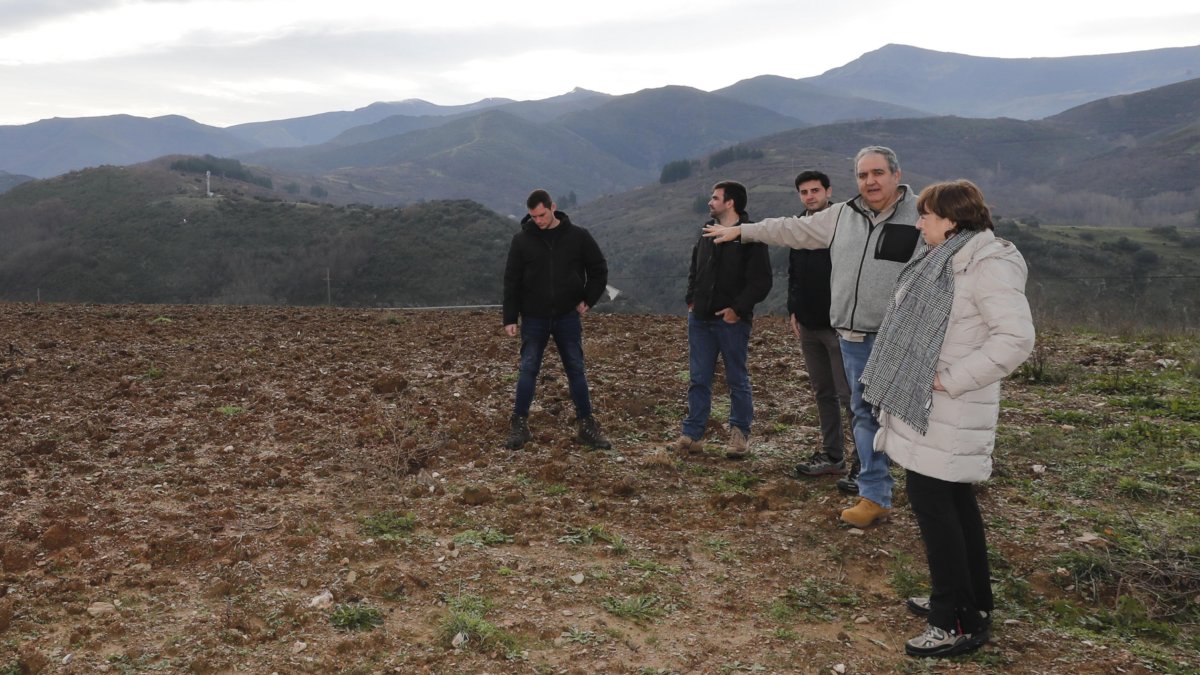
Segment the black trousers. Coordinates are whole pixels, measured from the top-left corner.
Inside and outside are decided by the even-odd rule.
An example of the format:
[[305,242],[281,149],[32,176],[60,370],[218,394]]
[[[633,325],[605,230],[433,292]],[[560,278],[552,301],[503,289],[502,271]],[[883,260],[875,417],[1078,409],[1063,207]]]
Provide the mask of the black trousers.
[[994,610],[984,526],[972,484],[948,482],[909,470],[906,474],[907,494],[917,520],[926,551],[931,580],[929,624],[948,631],[953,630],[963,633],[976,633],[984,627],[979,611],[990,613]]

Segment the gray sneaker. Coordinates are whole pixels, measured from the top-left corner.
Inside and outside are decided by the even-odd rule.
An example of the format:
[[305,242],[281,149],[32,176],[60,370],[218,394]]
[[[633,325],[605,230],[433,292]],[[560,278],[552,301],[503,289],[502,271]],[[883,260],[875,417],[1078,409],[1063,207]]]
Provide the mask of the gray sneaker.
[[935,626],[928,625],[924,633],[907,641],[905,647],[906,653],[911,656],[924,657],[942,657],[956,655],[977,649],[987,641],[989,636],[986,631],[976,635],[967,633],[961,634],[951,631],[946,631]]
[[830,474],[841,473],[845,470],[845,458],[834,461],[825,451],[817,451],[805,462],[801,462],[794,467],[793,473],[797,476],[808,476],[812,477]]
[[906,607],[913,615],[924,617],[929,615],[930,611],[930,601],[929,597],[911,597],[906,600]]

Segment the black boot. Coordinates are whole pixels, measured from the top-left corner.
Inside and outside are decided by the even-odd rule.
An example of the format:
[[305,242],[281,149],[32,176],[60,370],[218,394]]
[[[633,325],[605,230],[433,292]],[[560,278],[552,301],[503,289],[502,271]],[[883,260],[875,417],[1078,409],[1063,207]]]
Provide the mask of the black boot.
[[598,424],[593,416],[589,416],[578,420],[578,431],[577,440],[581,443],[595,449],[610,449],[612,446],[609,440],[605,437]]
[[531,440],[531,433],[528,426],[527,417],[513,414],[510,419],[510,430],[506,445],[509,450],[518,450]]

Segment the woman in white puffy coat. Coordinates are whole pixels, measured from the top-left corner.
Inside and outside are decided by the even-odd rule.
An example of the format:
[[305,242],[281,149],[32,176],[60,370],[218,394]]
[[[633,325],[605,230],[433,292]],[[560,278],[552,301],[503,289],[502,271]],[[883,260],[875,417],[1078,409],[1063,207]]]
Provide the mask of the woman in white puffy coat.
[[909,598],[908,608],[928,619],[927,631],[907,642],[905,651],[914,656],[947,656],[975,649],[988,640],[993,602],[983,523],[973,485],[990,477],[1002,380],[1026,360],[1034,345],[1034,329],[1024,289],[1028,270],[1023,258],[1012,243],[995,237],[989,211],[977,186],[963,179],[927,186],[918,199],[919,223],[927,248],[900,275],[892,302],[863,375],[864,399],[876,406],[880,424],[874,446],[906,470],[907,492],[926,548],[932,587],[930,598]]

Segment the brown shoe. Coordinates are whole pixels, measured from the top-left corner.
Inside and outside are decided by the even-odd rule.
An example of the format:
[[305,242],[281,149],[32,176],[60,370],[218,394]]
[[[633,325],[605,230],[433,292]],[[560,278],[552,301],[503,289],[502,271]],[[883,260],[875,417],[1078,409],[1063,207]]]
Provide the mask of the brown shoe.
[[681,435],[672,446],[672,450],[681,455],[695,454],[699,454],[703,452],[704,445],[703,441],[693,439],[686,435]]
[[842,521],[859,528],[866,528],[878,522],[889,520],[891,509],[883,507],[869,499],[860,496],[859,502],[853,507],[843,510],[840,517]]
[[748,436],[737,427],[732,427],[730,430],[729,440],[725,454],[726,458],[736,460],[744,459],[748,453],[749,441]]

